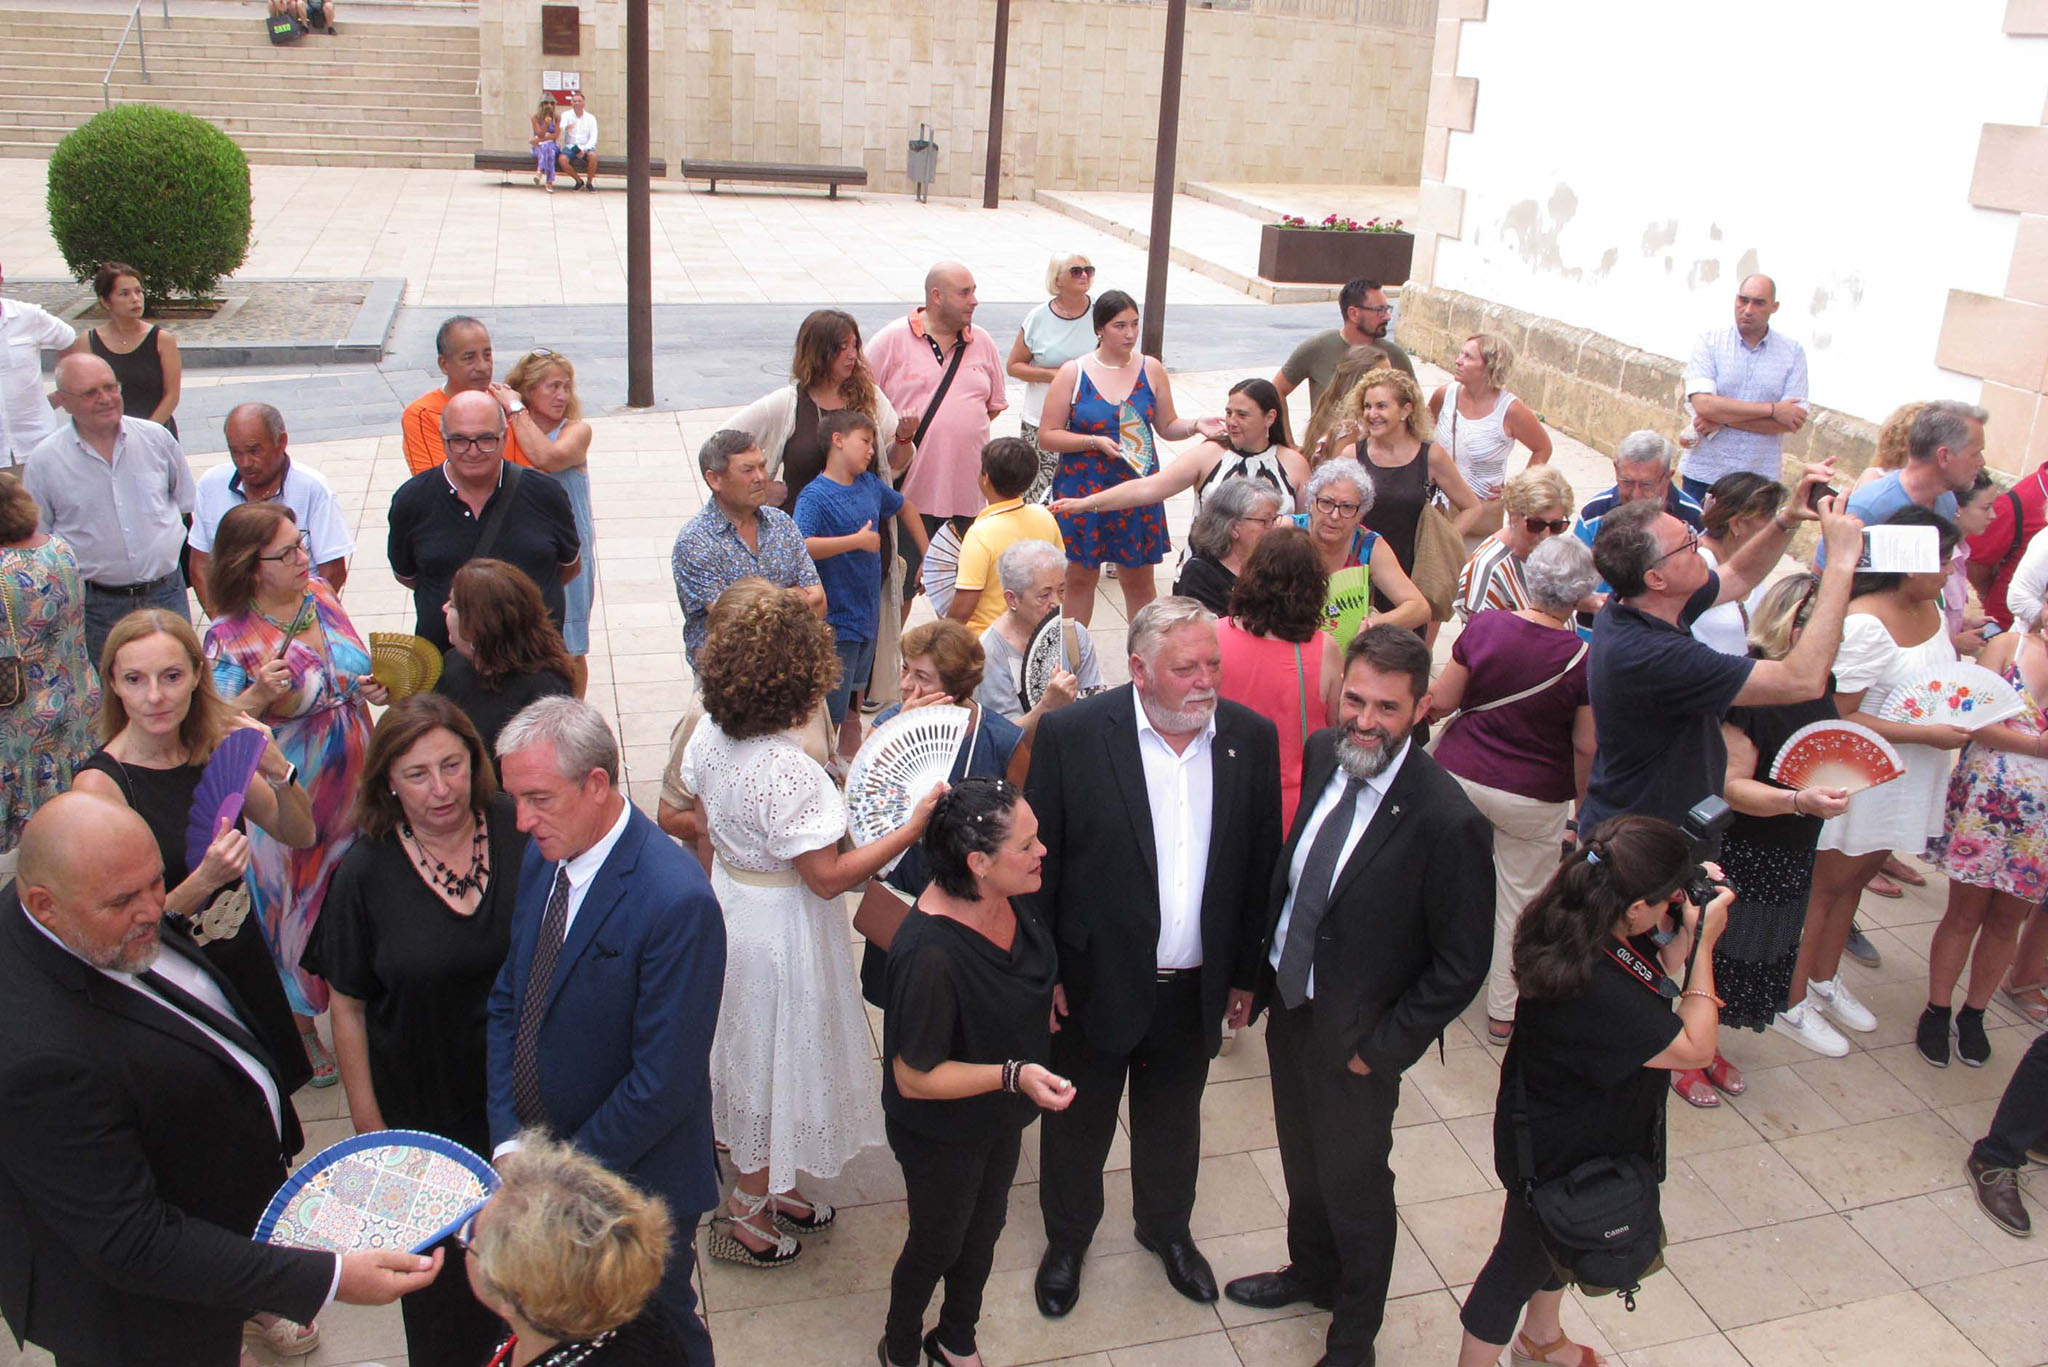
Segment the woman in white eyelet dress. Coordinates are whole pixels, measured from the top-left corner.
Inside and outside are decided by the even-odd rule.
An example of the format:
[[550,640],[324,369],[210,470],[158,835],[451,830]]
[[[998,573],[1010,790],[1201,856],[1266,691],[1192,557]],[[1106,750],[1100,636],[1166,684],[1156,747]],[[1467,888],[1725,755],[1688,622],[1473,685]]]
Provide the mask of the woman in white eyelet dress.
[[704,811],[714,852],[712,883],[727,925],[727,965],[710,1063],[714,1131],[740,1174],[731,1198],[714,1220],[708,1252],[741,1265],[775,1266],[801,1251],[793,1234],[827,1228],[835,1213],[796,1191],[799,1172],[831,1179],[863,1148],[883,1143],[878,1076],[865,1012],[859,1000],[848,921],[839,896],[864,882],[918,839],[933,799],[922,802],[907,824],[870,845],[841,852],[848,822],[844,801],[828,772],[807,755],[791,729],[807,717],[838,670],[829,630],[796,591],[784,591],[715,627],[698,654],[706,716],[685,747],[679,778]]

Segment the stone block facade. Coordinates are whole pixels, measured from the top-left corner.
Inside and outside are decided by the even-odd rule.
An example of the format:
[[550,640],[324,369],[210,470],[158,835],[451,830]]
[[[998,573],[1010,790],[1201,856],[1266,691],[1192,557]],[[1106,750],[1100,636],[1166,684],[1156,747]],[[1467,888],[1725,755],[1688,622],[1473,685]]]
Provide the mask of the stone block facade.
[[[936,194],[978,197],[985,166],[994,0],[936,8],[922,0],[669,0],[654,7],[650,45],[652,148],[657,156],[863,164],[875,190],[908,192],[907,145],[921,122],[934,126],[940,149]],[[1191,7],[1187,26],[1178,175],[1187,180],[1411,184],[1419,181],[1430,94],[1433,21],[1416,6],[1379,6],[1350,21]],[[1036,189],[1138,190],[1152,183],[1164,6],[1067,0],[1013,0],[1003,156],[1004,195],[1019,198]],[[522,147],[544,69],[577,69],[612,159],[624,156],[624,0],[582,0],[581,56],[542,56],[538,0],[498,0],[482,12],[481,92],[485,141],[491,146]]]

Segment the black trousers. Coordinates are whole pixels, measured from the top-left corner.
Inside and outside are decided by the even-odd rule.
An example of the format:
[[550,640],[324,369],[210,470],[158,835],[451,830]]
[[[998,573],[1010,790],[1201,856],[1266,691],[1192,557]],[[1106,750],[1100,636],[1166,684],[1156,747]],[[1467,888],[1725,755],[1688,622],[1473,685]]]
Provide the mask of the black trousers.
[[918,1134],[891,1120],[886,1125],[887,1139],[905,1175],[909,1224],[905,1244],[892,1272],[886,1329],[887,1357],[892,1364],[920,1363],[924,1313],[941,1279],[946,1289],[936,1333],[940,1344],[957,1357],[976,1352],[976,1328],[996,1245],[1006,1222],[1009,1193],[1019,1159],[1021,1132],[1014,1130],[994,1139],[972,1143],[947,1143]]
[[2018,1064],[1995,1113],[1989,1133],[1974,1145],[1973,1157],[2003,1168],[2025,1168],[2028,1150],[2048,1136],[2048,1033],[2037,1035]]
[[1129,1053],[1102,1050],[1091,1045],[1077,1015],[1067,1017],[1052,1043],[1052,1068],[1075,1084],[1075,1097],[1068,1109],[1042,1116],[1040,1203],[1049,1246],[1079,1251],[1087,1247],[1104,1212],[1103,1171],[1116,1129],[1119,1104],[1129,1080],[1133,1217],[1138,1232],[1154,1241],[1186,1237],[1195,1200],[1200,1149],[1200,1104],[1209,1064],[1202,1018],[1199,972],[1191,972],[1157,984],[1153,1017],[1146,1034]]
[[1536,1292],[1561,1290],[1563,1284],[1543,1244],[1537,1217],[1519,1193],[1507,1193],[1499,1236],[1490,1257],[1472,1287],[1460,1315],[1463,1328],[1485,1343],[1505,1345],[1510,1341],[1523,1308]]
[[1319,1056],[1313,1031],[1313,1001],[1293,1010],[1276,1007],[1269,1020],[1267,1038],[1277,1133],[1289,1201],[1288,1248],[1293,1275],[1314,1292],[1334,1298],[1334,1314],[1328,1334],[1325,1361],[1334,1367],[1373,1363],[1375,1338],[1383,1320],[1398,1228],[1391,1165],[1392,1123],[1400,1092],[1400,1076],[1358,1075]]

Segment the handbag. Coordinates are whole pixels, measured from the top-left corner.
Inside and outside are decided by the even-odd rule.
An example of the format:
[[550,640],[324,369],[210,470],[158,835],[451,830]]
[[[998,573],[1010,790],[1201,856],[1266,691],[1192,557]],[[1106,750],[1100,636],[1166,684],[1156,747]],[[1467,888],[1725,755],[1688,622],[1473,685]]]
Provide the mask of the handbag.
[[4,610],[8,652],[0,657],[0,708],[11,708],[23,704],[29,696],[26,662],[22,657],[16,627],[19,611],[14,599],[13,575],[0,568],[0,610]]
[[1642,1279],[1663,1268],[1664,1229],[1661,1221],[1659,1164],[1652,1157],[1638,1154],[1590,1158],[1563,1175],[1540,1182],[1535,1180],[1534,1146],[1528,1121],[1526,1088],[1518,1065],[1514,1072],[1512,1117],[1521,1194],[1536,1217],[1542,1242],[1559,1278],[1589,1295],[1617,1294],[1631,1313]]
[[1425,501],[1418,519],[1410,578],[1429,603],[1433,619],[1438,622],[1448,622],[1454,614],[1459,576],[1466,559],[1464,541],[1449,517],[1431,501]]

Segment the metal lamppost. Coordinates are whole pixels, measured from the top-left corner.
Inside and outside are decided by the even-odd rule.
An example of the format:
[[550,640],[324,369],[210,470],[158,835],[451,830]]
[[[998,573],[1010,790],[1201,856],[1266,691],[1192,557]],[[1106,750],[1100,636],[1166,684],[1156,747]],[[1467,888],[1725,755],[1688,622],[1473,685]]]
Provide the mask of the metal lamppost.
[[653,321],[652,316],[649,91],[650,87],[649,0],[627,0],[627,173],[628,405],[637,408],[651,407],[655,401]]
[[1011,0],[997,0],[987,153],[984,183],[983,208],[990,209],[998,208],[1007,54]]
[[1186,0],[1169,0],[1164,42],[1152,212],[1150,228],[1141,345],[1143,353],[1160,358],[1162,350],[1170,245],[1186,19]]

